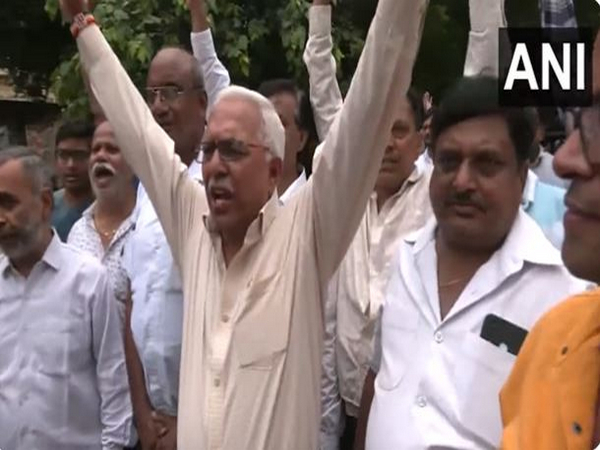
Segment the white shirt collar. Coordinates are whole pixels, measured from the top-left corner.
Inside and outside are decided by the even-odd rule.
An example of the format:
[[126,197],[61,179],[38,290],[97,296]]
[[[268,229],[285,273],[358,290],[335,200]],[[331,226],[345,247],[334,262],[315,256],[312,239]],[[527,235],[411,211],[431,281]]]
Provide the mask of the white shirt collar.
[[[509,233],[503,245],[496,253],[503,261],[509,261],[522,263],[527,262],[540,265],[555,265],[562,266],[563,264],[560,252],[551,244],[535,221],[519,208],[517,216]],[[412,245],[414,254],[418,253],[431,241],[435,239],[435,232],[437,228],[437,222],[434,217],[420,230],[405,237],[405,241]]]
[[535,192],[538,181],[538,177],[532,170],[528,170],[526,182],[523,192],[522,200],[521,205],[522,203],[523,208],[528,209],[529,206],[534,203],[535,196]]
[[307,183],[307,179],[306,172],[304,168],[302,168],[302,172],[296,179],[286,190],[279,198],[281,203],[284,204],[288,202],[294,195],[299,189]]

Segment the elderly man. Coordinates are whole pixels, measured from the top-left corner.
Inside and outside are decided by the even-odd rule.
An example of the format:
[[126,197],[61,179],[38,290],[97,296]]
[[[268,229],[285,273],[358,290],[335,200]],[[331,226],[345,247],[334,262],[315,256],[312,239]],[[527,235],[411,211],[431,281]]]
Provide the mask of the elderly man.
[[[575,296],[559,305],[542,318],[529,335],[500,398],[504,425],[502,448],[508,450],[529,450],[596,449],[600,443],[600,289]],[[566,198],[568,210],[564,220],[565,236],[562,253],[566,266],[573,274],[596,284],[600,283],[600,141],[600,84],[597,76],[600,72],[596,72],[595,88],[596,96],[593,106],[582,110],[577,115],[576,128],[555,155],[554,168],[558,175],[571,182]],[[598,34],[594,56],[594,64],[600,63],[599,47],[600,39]]]
[[[379,313],[383,290],[395,248],[402,237],[421,228],[432,215],[428,191],[431,170],[424,167],[417,167],[416,162],[423,145],[420,129],[423,118],[422,98],[412,88],[402,100],[399,110],[394,114],[394,121],[375,185],[359,228],[336,274],[329,284],[325,318],[326,325],[323,364],[321,450],[352,448],[363,385],[371,355],[374,325]],[[326,135],[343,104],[336,78],[335,60],[332,55],[333,43],[331,32],[331,7],[328,0],[314,0],[309,13],[309,37],[304,55],[310,79],[311,99],[320,134]]]
[[[498,107],[497,81],[491,78],[465,78],[452,89],[442,103],[432,125],[434,171],[431,178],[430,195],[435,219],[419,232],[405,238],[398,248],[383,305],[379,337],[376,343],[373,370],[367,378],[365,394],[375,390],[368,420],[366,449],[413,448],[498,448],[502,434],[498,394],[513,364],[525,334],[541,315],[565,296],[585,289],[585,283],[572,277],[563,265],[559,253],[545,237],[541,229],[520,207],[533,131],[524,110]],[[365,395],[362,412],[369,413],[369,397]]]
[[320,293],[342,258],[360,222],[380,165],[393,117],[407,88],[419,44],[427,0],[381,0],[358,69],[343,109],[324,144],[322,162],[310,181],[285,207],[281,207],[275,193],[281,174],[285,145],[284,130],[273,106],[265,97],[242,88],[228,88],[219,96],[208,122],[201,154],[205,189],[184,175],[184,168],[173,150],[173,142],[155,122],[90,16],[83,15],[83,0],[62,1],[65,16],[77,16],[72,28],[93,90],[114,127],[122,148],[154,204],[182,274],[185,298],[184,327],[178,420],[178,448],[271,449],[316,449],[318,444],[320,362],[322,326]]
[[54,193],[54,204],[51,221],[61,240],[66,241],[72,226],[80,219],[82,214],[92,203],[94,198],[88,171],[91,141],[94,133],[94,128],[92,124],[85,122],[66,122],[58,129],[55,141],[56,172],[63,188]]
[[27,149],[13,148],[0,152],[0,249],[5,255],[0,254],[0,392],[0,448],[19,450],[109,450],[122,449],[129,441],[132,420],[122,342],[121,323],[106,271],[95,259],[61,242],[50,226],[52,200],[50,171],[38,155]]
[[[159,443],[166,450],[175,448],[183,313],[183,296],[181,279],[159,220],[142,184],[138,188],[138,203],[134,216],[135,228],[124,250],[122,262],[130,281],[131,291],[126,310],[125,348],[135,417],[142,448],[152,448]],[[200,145],[203,134],[207,107],[207,96],[204,91],[204,81],[198,64],[192,55],[183,50],[170,48],[161,50],[152,61],[147,78],[147,101],[154,118],[165,125],[164,129],[174,141],[175,151],[188,166],[187,174],[194,180],[201,181],[201,166],[189,158]],[[219,62],[208,59],[200,63],[213,68],[210,91],[214,95],[224,86],[229,85],[229,78]],[[214,49],[210,35],[203,32],[193,36],[208,40],[208,46]],[[176,96],[169,95],[174,86],[183,93]]]
[[136,202],[136,190],[135,177],[122,155],[109,122],[105,121],[96,128],[92,142],[89,170],[92,187],[97,200],[84,212],[82,217],[73,227],[68,238],[68,243],[98,258],[107,268],[116,297],[124,308],[128,286],[126,274],[120,261],[123,249],[133,229],[132,215]]
[[[289,201],[307,182],[307,168],[302,166],[300,160],[308,154],[308,148],[311,144],[312,117],[310,113],[310,104],[306,96],[291,79],[274,79],[263,82],[257,90],[272,102],[280,118],[285,130],[285,153],[282,172],[278,185],[278,193],[282,203]],[[190,10],[193,28],[191,39],[195,57],[200,61],[204,77],[206,78],[209,101],[214,102],[216,89],[208,84],[210,79],[214,85],[216,80],[223,77],[222,73],[228,74],[227,70],[223,67],[216,54],[210,33],[209,23],[207,17],[207,9],[206,0],[186,0]]]

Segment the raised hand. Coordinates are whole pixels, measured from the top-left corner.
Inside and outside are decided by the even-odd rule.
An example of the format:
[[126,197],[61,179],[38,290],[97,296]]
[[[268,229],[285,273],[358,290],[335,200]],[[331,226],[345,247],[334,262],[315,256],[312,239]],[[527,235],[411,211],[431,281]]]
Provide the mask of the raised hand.
[[74,17],[78,14],[83,13],[89,11],[89,0],[59,0],[59,3],[62,15],[63,20],[67,22],[71,22]]
[[190,12],[192,27],[192,32],[201,32],[206,30],[209,28],[209,24],[207,16],[208,12],[208,6],[205,0],[186,0],[187,6]]

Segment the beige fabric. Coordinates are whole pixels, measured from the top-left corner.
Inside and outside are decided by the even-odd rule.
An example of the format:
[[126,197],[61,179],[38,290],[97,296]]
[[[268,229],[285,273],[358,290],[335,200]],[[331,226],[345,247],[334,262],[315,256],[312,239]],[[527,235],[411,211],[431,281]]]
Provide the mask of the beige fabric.
[[401,238],[420,229],[433,216],[429,198],[429,184],[431,171],[416,169],[398,192],[388,200],[378,213],[376,193],[372,194],[368,207],[357,233],[332,283],[337,284],[333,288],[337,298],[329,299],[336,302],[337,320],[336,349],[336,368],[339,386],[340,396],[344,400],[347,414],[354,417],[358,416],[363,384],[371,357],[374,326],[378,316],[389,274],[389,269],[396,255]]
[[224,265],[219,236],[211,230],[206,199],[202,187],[184,174],[185,168],[173,151],[173,143],[153,119],[144,102],[95,25],[85,29],[77,40],[84,65],[90,76],[92,88],[113,127],[124,156],[143,183],[153,203],[182,272],[185,299],[178,421],[178,448],[182,450],[221,449],[316,450],[320,416],[319,405],[320,363],[322,332],[321,291],[343,257],[359,225],[375,180],[396,109],[411,80],[411,73],[420,40],[427,0],[381,0],[352,86],[343,109],[324,145],[322,162],[307,185],[283,208],[274,195],[248,230],[244,246],[227,269]]

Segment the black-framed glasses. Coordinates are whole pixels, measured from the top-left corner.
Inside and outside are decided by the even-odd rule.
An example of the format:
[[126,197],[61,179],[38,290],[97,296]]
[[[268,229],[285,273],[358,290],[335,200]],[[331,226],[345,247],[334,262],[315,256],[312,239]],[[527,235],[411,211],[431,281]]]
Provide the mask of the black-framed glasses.
[[57,159],[62,162],[65,163],[72,159],[76,163],[82,163],[88,161],[90,156],[90,151],[88,150],[56,149],[56,155]]
[[208,162],[212,159],[215,152],[218,151],[221,160],[227,162],[233,162],[238,161],[246,157],[250,154],[250,148],[262,148],[268,151],[268,147],[260,144],[247,143],[237,139],[229,138],[231,139],[216,140],[203,142],[200,146],[196,159],[199,163],[203,164]]
[[158,87],[150,87],[145,89],[145,94],[146,102],[150,105],[155,103],[157,96],[163,102],[170,104],[174,102],[182,96],[190,92],[194,92],[203,91],[203,88],[199,87],[187,88],[181,88],[177,86],[162,86]]
[[580,130],[582,146],[585,154],[591,164],[600,164],[600,104],[594,104],[593,106],[584,108],[575,108],[569,110],[571,124],[568,124],[567,135],[578,129]]

